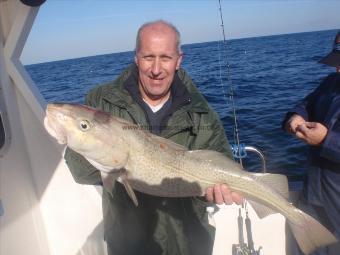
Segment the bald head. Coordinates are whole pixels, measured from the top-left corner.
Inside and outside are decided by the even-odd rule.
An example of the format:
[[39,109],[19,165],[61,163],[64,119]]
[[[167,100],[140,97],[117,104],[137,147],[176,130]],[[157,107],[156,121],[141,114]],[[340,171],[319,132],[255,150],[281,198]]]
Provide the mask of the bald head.
[[178,52],[176,53],[180,54],[182,53],[181,49],[180,38],[180,34],[176,27],[170,23],[162,20],[156,20],[158,21],[149,22],[142,25],[139,29],[137,34],[135,51],[138,53],[141,47],[141,38],[145,32],[151,32],[157,34],[172,33],[175,35],[176,41],[176,47]]

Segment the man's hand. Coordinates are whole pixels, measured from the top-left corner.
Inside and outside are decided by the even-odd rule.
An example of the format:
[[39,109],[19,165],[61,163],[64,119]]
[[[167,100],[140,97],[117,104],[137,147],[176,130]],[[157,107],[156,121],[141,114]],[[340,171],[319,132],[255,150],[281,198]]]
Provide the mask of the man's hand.
[[306,122],[304,123],[299,125],[296,129],[296,134],[295,132],[296,137],[297,137],[305,142],[310,145],[314,145],[317,146],[321,144],[324,140],[327,134],[328,130],[323,124],[315,122]]
[[220,205],[224,203],[229,205],[233,203],[239,204],[239,205],[243,203],[243,199],[244,199],[241,195],[235,192],[232,192],[226,184],[217,184],[213,187],[207,188],[205,198],[206,196],[207,201],[215,203]]
[[290,133],[293,134],[297,133],[296,132],[296,128],[300,125],[304,124],[305,122],[304,118],[297,114],[293,114],[290,119],[286,122],[285,126],[285,130]]

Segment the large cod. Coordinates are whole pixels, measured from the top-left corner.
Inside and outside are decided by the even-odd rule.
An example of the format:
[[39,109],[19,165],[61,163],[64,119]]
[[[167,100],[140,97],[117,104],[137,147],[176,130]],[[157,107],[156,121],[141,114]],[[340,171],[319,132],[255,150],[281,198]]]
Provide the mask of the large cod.
[[252,204],[259,217],[263,217],[271,213],[278,212],[285,216],[301,249],[306,255],[318,248],[337,242],[336,238],[323,226],[313,218],[295,207],[287,201],[288,188],[286,176],[276,174],[255,174],[244,171],[237,163],[218,152],[205,150],[189,151],[182,146],[168,140],[149,133],[139,126],[88,106],[72,104],[48,104],[44,122],[46,130],[61,144],[65,144],[83,156],[95,166],[100,165],[103,183],[107,191],[111,192],[115,179],[123,183],[129,195],[136,205],[138,203],[133,190],[157,196],[172,197],[203,196],[206,188],[218,183],[226,183],[232,190],[240,193]]

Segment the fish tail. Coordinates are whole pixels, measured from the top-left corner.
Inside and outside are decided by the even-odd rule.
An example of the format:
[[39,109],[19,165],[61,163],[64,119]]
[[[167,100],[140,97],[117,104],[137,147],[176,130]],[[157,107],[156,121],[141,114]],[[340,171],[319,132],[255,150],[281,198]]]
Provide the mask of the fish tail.
[[326,228],[316,220],[310,216],[299,209],[295,209],[300,214],[301,218],[300,222],[296,222],[288,221],[289,225],[296,240],[300,248],[304,254],[309,254],[315,250],[321,247],[329,245],[337,242],[338,241],[334,235]]

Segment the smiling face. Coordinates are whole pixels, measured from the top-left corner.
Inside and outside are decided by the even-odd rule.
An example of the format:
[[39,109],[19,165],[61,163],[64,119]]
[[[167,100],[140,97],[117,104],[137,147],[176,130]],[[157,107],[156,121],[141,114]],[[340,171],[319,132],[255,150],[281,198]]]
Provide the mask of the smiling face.
[[141,31],[140,38],[140,43],[138,51],[136,52],[135,61],[138,67],[139,73],[139,89],[145,101],[146,101],[152,105],[156,105],[167,99],[170,95],[170,88],[176,71],[180,66],[182,59],[182,55],[178,49],[178,38],[176,32],[171,28],[165,24],[161,23],[157,23],[146,27]]

